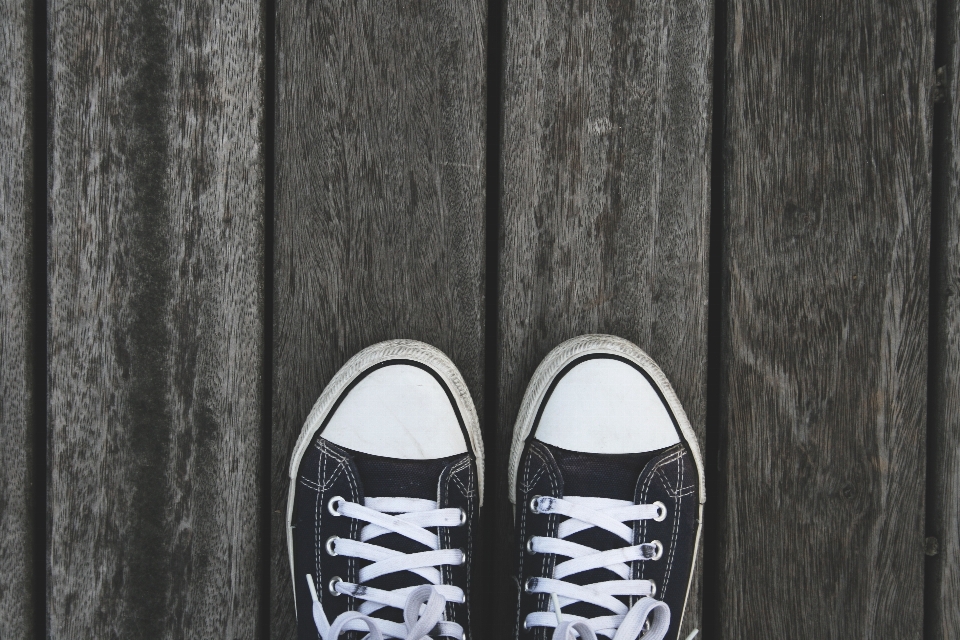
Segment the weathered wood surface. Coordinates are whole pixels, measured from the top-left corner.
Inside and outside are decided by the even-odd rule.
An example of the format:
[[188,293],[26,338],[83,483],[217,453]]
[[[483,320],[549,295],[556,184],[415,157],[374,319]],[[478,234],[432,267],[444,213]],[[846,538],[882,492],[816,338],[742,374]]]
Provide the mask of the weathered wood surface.
[[939,181],[936,206],[941,219],[931,235],[938,255],[938,290],[931,291],[939,317],[932,318],[935,344],[939,346],[937,353],[931,353],[933,394],[931,406],[929,442],[932,466],[928,473],[933,503],[927,506],[931,510],[932,530],[927,533],[937,538],[937,555],[928,560],[933,570],[926,587],[930,589],[927,627],[930,640],[948,640],[960,637],[960,12],[955,1],[942,4],[949,9],[938,16],[938,20],[946,19],[946,23],[938,28],[938,37],[947,36],[947,42],[938,44],[947,55],[940,82],[940,103],[937,116],[945,119],[944,139],[936,141],[938,153],[934,156]]
[[49,386],[48,589],[49,635],[54,638],[253,638],[258,619],[259,483],[261,416],[263,204],[261,4],[249,1],[149,0],[133,3],[110,0],[52,0],[49,10],[50,125],[49,182]]
[[388,338],[414,338],[433,344],[449,355],[464,375],[478,409],[482,409],[484,292],[485,82],[486,7],[481,1],[397,3],[279,0],[277,9],[276,181],[273,425],[272,455],[273,517],[271,532],[272,601],[271,636],[277,638],[293,637],[295,620],[284,525],[289,460],[295,440],[312,405],[336,370],[361,348]]
[[934,1],[891,3],[857,0],[840,4],[819,0],[773,3],[757,0],[732,0],[728,5],[728,32],[724,207],[723,428],[726,445],[724,522],[719,594],[722,638],[876,637],[920,638],[923,627],[924,505],[928,297]]
[[[501,192],[499,428],[496,438],[495,494],[498,504],[495,546],[502,570],[499,580],[498,637],[510,637],[515,614],[516,587],[509,574],[514,547],[512,521],[506,497],[506,465],[516,413],[529,379],[541,359],[561,341],[585,333],[611,333],[633,341],[655,358],[671,380],[703,444],[706,394],[707,304],[713,3],[661,0],[653,2],[585,3],[508,2],[505,23]],[[700,625],[700,579],[696,580],[681,637]]]
[[32,385],[31,273],[32,163],[32,118],[31,3],[24,0],[0,0],[0,92],[3,102],[0,112],[0,542],[0,638],[23,638],[32,633],[34,603],[32,585],[33,528],[32,507]]

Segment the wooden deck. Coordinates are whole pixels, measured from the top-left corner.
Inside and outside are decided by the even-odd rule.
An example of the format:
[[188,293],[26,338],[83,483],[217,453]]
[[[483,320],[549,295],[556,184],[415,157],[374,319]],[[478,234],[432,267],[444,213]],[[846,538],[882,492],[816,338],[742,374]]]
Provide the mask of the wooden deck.
[[701,638],[960,638],[960,0],[792,0],[457,1],[207,0],[0,0],[0,507],[0,638],[290,638],[295,630],[283,531],[287,460],[304,417],[331,375],[357,350],[382,339],[408,337],[435,344],[460,367],[481,413],[489,471],[475,604],[486,638],[507,638],[512,612],[512,521],[506,499],[506,462],[513,422],[525,385],[540,359],[561,340],[586,332],[617,333],[646,349],[669,375],[706,449],[708,498],[702,558],[685,630],[702,629]]

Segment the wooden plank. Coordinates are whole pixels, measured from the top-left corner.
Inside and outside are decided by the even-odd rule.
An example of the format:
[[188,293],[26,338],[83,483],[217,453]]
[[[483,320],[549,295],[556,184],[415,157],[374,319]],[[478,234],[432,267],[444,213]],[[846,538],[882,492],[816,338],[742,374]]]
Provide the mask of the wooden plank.
[[928,611],[927,629],[930,640],[948,640],[960,637],[960,495],[960,93],[960,12],[956,2],[946,2],[941,5],[947,11],[939,14],[938,39],[945,36],[945,43],[936,45],[946,52],[945,66],[938,73],[941,95],[937,116],[944,119],[944,137],[934,142],[939,146],[934,156],[939,179],[936,183],[935,202],[940,218],[932,236],[936,260],[931,263],[940,269],[932,277],[938,288],[931,291],[935,298],[931,307],[938,315],[932,319],[936,332],[933,344],[940,347],[931,355],[933,394],[931,405],[930,460],[933,466],[929,471],[933,501],[930,505],[933,529],[927,532],[936,538],[936,555],[928,561],[933,570],[928,578],[928,602],[932,605]]
[[4,107],[0,112],[0,268],[0,423],[0,549],[0,638],[29,637],[32,633],[34,601],[32,583],[33,532],[32,503],[32,389],[31,268],[32,168],[33,164],[32,123],[31,4],[24,0],[0,0],[0,84]]
[[897,3],[857,0],[840,4],[822,0],[771,3],[764,0],[733,0],[728,4],[724,184],[723,430],[727,446],[724,474],[726,480],[719,602],[723,634],[730,637],[920,638],[923,627],[924,499],[926,404],[934,1],[919,0]]
[[[712,28],[713,3],[676,0],[562,3],[543,1],[508,3],[505,23],[501,203],[499,394],[501,399],[496,449],[497,551],[500,558],[513,558],[513,521],[506,499],[506,465],[516,413],[530,377],[544,355],[561,341],[586,332],[617,334],[638,344],[655,358],[673,383],[703,445],[706,396],[706,378]],[[505,560],[500,578],[499,637],[510,637],[515,614],[516,591]],[[700,626],[700,582],[697,578],[681,636]]]
[[404,3],[317,1],[308,3],[280,0],[277,4],[276,209],[274,336],[273,485],[271,635],[276,638],[293,637],[295,616],[285,544],[284,516],[288,484],[287,471],[294,441],[313,403],[337,369],[362,347],[388,338],[413,338],[433,344],[449,355],[464,375],[478,409],[482,409],[484,288],[484,184],[486,7],[484,3],[428,1]]
[[49,15],[50,120],[49,337],[49,636],[56,638],[213,637],[252,638],[258,619],[259,466],[261,421],[263,201],[262,108],[262,31],[260,3],[244,1],[175,0],[51,0]]

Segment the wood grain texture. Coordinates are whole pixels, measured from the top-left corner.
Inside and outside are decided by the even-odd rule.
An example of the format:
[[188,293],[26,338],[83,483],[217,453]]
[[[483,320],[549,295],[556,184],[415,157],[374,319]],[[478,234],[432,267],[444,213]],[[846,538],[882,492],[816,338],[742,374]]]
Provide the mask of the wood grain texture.
[[49,190],[49,384],[48,593],[49,635],[54,638],[253,638],[258,618],[259,490],[263,338],[262,263],[263,250],[262,31],[260,3],[248,1],[152,0],[130,3],[111,0],[52,0],[49,12],[50,115]]
[[[706,377],[712,27],[713,6],[707,1],[601,2],[559,3],[545,1],[508,3],[505,24],[501,196],[499,425],[496,443],[495,495],[499,502],[496,549],[499,558],[513,558],[513,522],[506,499],[506,466],[515,418],[527,383],[542,358],[561,341],[585,333],[611,333],[635,342],[659,363],[673,384],[703,444],[706,395]],[[507,571],[511,562],[502,560],[498,637],[510,637],[515,614],[516,586]],[[697,575],[681,637],[700,625],[700,579]]]
[[33,153],[31,142],[32,111],[31,4],[23,0],[0,0],[0,93],[3,107],[0,111],[0,364],[0,491],[0,638],[29,637],[32,633],[34,602],[32,584],[33,531],[32,504],[32,401],[31,257],[32,179]]
[[939,260],[939,272],[934,280],[940,287],[932,291],[939,314],[931,319],[937,332],[932,343],[940,348],[931,354],[933,394],[930,410],[930,460],[933,465],[928,474],[933,502],[929,505],[932,529],[927,531],[937,539],[938,555],[927,559],[932,571],[927,583],[929,605],[927,625],[930,640],[948,640],[960,637],[960,498],[960,92],[960,11],[956,2],[942,4],[948,10],[938,15],[938,21],[945,19],[945,25],[938,25],[938,37],[946,36],[946,63],[938,75],[941,91],[937,117],[945,119],[944,139],[937,141],[940,147],[934,157],[939,175],[935,204],[941,217],[932,237]]
[[721,638],[876,637],[920,638],[923,627],[924,501],[927,359],[934,1],[891,3],[857,0],[840,4],[818,0],[778,3],[765,0],[733,0],[728,4],[724,187],[723,429],[727,447],[720,599]]
[[[277,7],[276,181],[273,454],[272,586],[271,637],[293,637],[295,618],[284,527],[289,458],[305,417],[331,376],[359,349],[385,339],[412,337],[444,350],[462,372],[478,409],[482,409],[484,288],[484,185],[486,5],[478,1],[460,2],[423,1],[399,3],[278,0]],[[473,598],[474,611],[482,609],[480,598]]]

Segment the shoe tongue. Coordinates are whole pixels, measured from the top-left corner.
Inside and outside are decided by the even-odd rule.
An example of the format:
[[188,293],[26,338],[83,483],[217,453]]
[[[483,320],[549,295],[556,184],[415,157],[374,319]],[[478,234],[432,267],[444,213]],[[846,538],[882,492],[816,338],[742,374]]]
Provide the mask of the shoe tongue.
[[[562,474],[564,496],[598,497],[634,502],[637,483],[642,472],[648,462],[663,451],[628,454],[596,454],[570,451],[547,445],[553,455]],[[593,527],[572,535],[567,540],[601,551],[630,546],[623,539],[602,529]],[[620,579],[617,574],[606,569],[594,569],[569,576],[564,580],[581,585]],[[588,603],[581,602],[564,607],[564,613],[588,618],[611,615],[607,609]],[[629,607],[630,599],[625,596],[618,596],[619,600]]]
[[564,496],[598,497],[634,501],[637,481],[646,464],[663,451],[626,454],[602,454],[575,452],[562,449],[547,444],[560,469],[564,483]]
[[353,453],[354,461],[361,480],[365,497],[404,497],[437,500],[438,494],[438,483],[440,475],[453,458],[447,458],[432,460],[403,460],[387,458],[360,453]]
[[[387,458],[351,451],[362,484],[364,497],[399,497],[424,499],[436,501],[438,497],[438,485],[441,474],[446,467],[461,456],[431,460],[403,460]],[[366,583],[370,587],[387,590],[426,584],[426,579],[409,571],[403,571],[378,577]],[[390,533],[368,540],[371,544],[409,554],[430,550],[426,546],[399,534]],[[373,617],[403,623],[403,612],[399,609],[388,607],[376,611]],[[372,564],[367,561],[359,560],[360,567]]]

